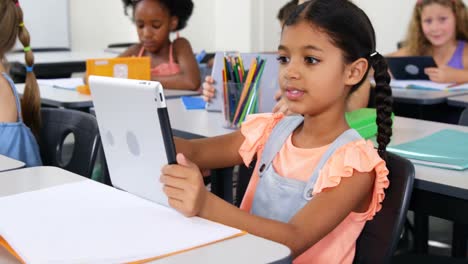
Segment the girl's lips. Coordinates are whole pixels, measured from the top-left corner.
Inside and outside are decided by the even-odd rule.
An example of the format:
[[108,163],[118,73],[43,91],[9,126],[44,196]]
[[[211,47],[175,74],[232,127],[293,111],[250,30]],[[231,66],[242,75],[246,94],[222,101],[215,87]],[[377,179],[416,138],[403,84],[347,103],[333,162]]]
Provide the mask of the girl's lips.
[[153,47],[157,45],[153,42],[143,42],[143,46],[146,47]]
[[301,98],[304,94],[305,92],[301,90],[294,88],[287,88],[285,92],[285,94],[288,100],[297,100]]

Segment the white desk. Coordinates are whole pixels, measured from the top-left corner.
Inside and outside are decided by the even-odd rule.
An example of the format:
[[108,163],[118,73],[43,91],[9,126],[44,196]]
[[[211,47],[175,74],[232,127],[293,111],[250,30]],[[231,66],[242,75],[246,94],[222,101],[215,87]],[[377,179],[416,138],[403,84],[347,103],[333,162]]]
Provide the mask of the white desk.
[[[256,263],[290,263],[289,255],[290,251],[286,246],[248,234],[234,238],[172,256],[151,262],[164,264],[177,263]],[[87,180],[89,180],[81,176],[53,167],[35,167],[0,173],[0,197],[30,191],[37,190],[66,183]],[[10,255],[3,249],[0,249],[0,263],[20,263]]]
[[117,48],[107,48],[104,50],[105,52],[115,54],[115,56],[117,56],[121,54],[129,48],[127,47],[121,47]]
[[[34,71],[38,78],[63,78],[70,77],[72,73],[81,72],[86,72],[86,60],[93,58],[109,58],[114,57],[117,55],[101,50],[99,51],[80,52],[66,51],[44,52],[35,52],[34,54],[35,58]],[[25,70],[24,53],[11,53],[6,55],[7,60],[11,63],[11,74],[17,79],[24,79],[26,73]]]
[[209,112],[205,110],[186,110],[181,99],[172,99],[166,101],[170,117],[171,125],[174,130],[180,131],[194,136],[195,137],[212,137],[226,134],[235,131],[223,127],[224,121],[223,115],[219,112]]
[[[117,56],[113,53],[101,50],[99,51],[81,52],[69,51],[47,52],[34,52],[35,60],[35,65],[48,64],[73,63],[85,63],[87,59],[96,58],[109,58]],[[24,53],[20,52],[21,53],[10,53],[5,56],[9,62],[16,62],[20,63],[24,65]]]
[[[73,109],[80,109],[93,107],[92,96],[84,94],[79,93],[79,92],[67,89],[57,88],[51,86],[43,85],[38,86],[40,89],[41,103],[45,105]],[[172,90],[168,89],[164,91],[166,99],[177,98],[183,96],[192,96],[200,94],[198,91],[182,90]],[[21,96],[24,92],[24,84],[16,84],[17,91]]]
[[[421,165],[415,165],[415,188],[416,188],[441,194],[466,200],[468,200],[468,170],[462,171],[449,170]],[[400,117],[396,117],[394,126],[393,127],[393,136],[390,145],[394,145],[407,142],[421,137],[426,136],[443,129],[453,129],[461,131],[468,132],[468,127],[435,122]]]
[[[56,107],[60,107],[73,109],[86,108],[93,107],[92,96],[79,93],[76,91],[65,89],[44,85],[40,85],[39,87],[41,99],[42,104]],[[25,84],[16,84],[17,91],[21,96],[24,92]]]
[[411,89],[392,88],[392,95],[395,102],[401,103],[405,103],[419,105],[432,105],[439,104],[447,102],[447,99],[452,97],[461,95],[468,94],[468,91],[458,91],[454,92],[450,91],[431,91]]
[[23,168],[25,165],[25,163],[8,157],[3,155],[0,155],[0,172],[8,171],[16,169]]

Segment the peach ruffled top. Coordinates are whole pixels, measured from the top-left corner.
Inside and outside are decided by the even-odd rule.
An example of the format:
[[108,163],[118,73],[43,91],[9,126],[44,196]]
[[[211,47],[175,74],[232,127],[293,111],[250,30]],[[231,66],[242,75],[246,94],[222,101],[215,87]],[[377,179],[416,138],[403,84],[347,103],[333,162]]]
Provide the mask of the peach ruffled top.
[[[376,174],[372,200],[367,211],[362,213],[351,212],[334,230],[294,260],[294,263],[352,263],[354,258],[356,241],[362,230],[367,220],[371,220],[376,213],[381,209],[381,204],[385,196],[384,189],[389,186],[388,173],[385,163],[379,156],[372,143],[363,139],[349,143],[336,150],[323,167],[314,187],[314,196],[327,188],[332,188],[338,185],[343,177],[351,177],[354,170],[362,172],[368,172],[375,170]],[[297,148],[292,143],[290,135],[273,161],[273,166],[279,175],[304,181],[309,179],[320,158],[327,149],[328,145],[316,148],[308,149]],[[274,126],[285,116],[280,113],[275,114],[257,114],[249,116],[246,121],[242,124],[241,131],[245,139],[239,151],[245,164],[249,164],[255,156],[261,157],[264,146]],[[259,178],[257,165],[250,181],[240,208],[250,212],[254,195]]]

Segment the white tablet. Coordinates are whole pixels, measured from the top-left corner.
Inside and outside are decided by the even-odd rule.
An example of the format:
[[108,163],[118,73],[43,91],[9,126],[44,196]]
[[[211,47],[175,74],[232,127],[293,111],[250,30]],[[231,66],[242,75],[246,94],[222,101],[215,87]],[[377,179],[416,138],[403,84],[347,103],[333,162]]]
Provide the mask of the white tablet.
[[169,163],[175,163],[175,149],[162,86],[159,82],[123,79],[95,76],[90,76],[89,82],[102,142],[111,180],[114,187],[121,189],[141,197],[168,206],[166,195],[162,192],[162,185],[159,180],[162,167]]

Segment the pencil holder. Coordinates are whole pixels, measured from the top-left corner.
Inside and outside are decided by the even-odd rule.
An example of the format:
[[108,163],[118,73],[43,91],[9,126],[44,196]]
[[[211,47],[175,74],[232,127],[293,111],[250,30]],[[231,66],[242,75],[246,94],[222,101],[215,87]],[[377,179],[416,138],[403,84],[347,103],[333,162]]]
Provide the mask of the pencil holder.
[[224,127],[228,128],[235,129],[239,128],[241,124],[245,119],[247,115],[259,112],[258,111],[258,101],[259,87],[258,83],[251,83],[243,82],[245,83],[233,82],[224,82],[223,85],[223,93],[224,107],[223,112],[225,120],[225,123]]

